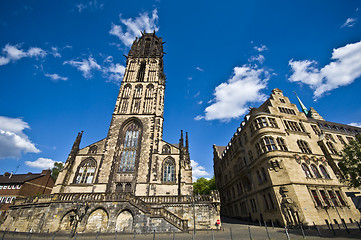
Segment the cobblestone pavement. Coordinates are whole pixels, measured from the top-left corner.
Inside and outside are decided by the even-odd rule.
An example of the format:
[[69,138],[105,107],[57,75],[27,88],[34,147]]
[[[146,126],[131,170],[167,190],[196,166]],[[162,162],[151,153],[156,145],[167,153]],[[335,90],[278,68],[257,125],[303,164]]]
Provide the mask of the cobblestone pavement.
[[[187,233],[155,233],[155,235],[151,233],[147,234],[116,234],[101,234],[97,236],[97,234],[78,234],[71,239],[82,240],[134,240],[132,239],[141,240],[189,240],[237,240],[241,239],[250,240],[266,240],[270,239],[275,240],[280,239],[287,240],[287,236],[284,228],[276,228],[268,227],[267,229],[263,226],[248,225],[232,219],[223,219],[223,224],[224,230],[216,231],[197,231],[193,238],[193,232]],[[357,227],[350,229],[349,235],[346,230],[342,228],[340,229],[335,229],[336,236],[330,229],[324,229],[320,230],[321,238],[316,229],[304,229],[305,239],[340,239],[361,239],[361,232]],[[15,240],[19,239],[36,240],[42,240],[46,239],[53,240],[70,240],[69,235],[54,234],[39,234],[9,233],[0,232],[0,240]],[[293,240],[304,239],[301,229],[289,229],[289,239]]]

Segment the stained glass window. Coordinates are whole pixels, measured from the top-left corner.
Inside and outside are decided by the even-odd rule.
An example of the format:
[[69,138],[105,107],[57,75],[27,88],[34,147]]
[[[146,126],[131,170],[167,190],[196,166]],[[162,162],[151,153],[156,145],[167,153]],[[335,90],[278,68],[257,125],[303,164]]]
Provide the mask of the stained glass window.
[[95,172],[96,164],[94,160],[92,159],[85,159],[80,165],[78,169],[78,172],[75,179],[75,183],[82,184],[88,184],[92,183]]

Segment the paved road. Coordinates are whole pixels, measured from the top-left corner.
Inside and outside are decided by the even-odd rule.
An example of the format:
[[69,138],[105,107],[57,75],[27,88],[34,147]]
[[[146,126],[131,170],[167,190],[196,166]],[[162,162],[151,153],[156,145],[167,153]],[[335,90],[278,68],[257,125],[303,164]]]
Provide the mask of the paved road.
[[[152,239],[160,240],[211,240],[238,240],[242,239],[247,240],[251,239],[254,240],[269,240],[265,227],[243,224],[235,219],[223,219],[223,223],[224,231],[198,231],[194,237],[192,232],[188,233],[165,233],[148,234],[139,234],[135,235],[131,234],[117,234],[117,237],[113,234],[102,234],[98,236],[95,234],[91,234],[83,235],[79,234],[76,236],[76,240],[116,240],[154,240]],[[319,237],[317,230],[313,229],[308,229],[304,231],[306,238],[310,240],[317,239],[325,240],[326,239],[361,239],[361,232],[358,228],[350,229],[350,234],[347,233],[345,229],[335,229],[336,235],[335,237],[332,231],[327,229],[320,230],[322,237]],[[50,234],[46,236],[34,234],[32,235],[7,233],[3,239],[3,232],[0,232],[0,240],[10,239],[8,240],[27,239],[36,240],[53,239],[54,235]],[[267,228],[270,239],[275,240],[281,239],[282,240],[287,240],[287,236],[283,228],[275,228],[269,227]],[[299,240],[304,239],[300,229],[289,229],[289,236],[291,240]],[[54,240],[69,240],[69,236],[65,235],[55,235]],[[250,238],[249,229],[251,233],[251,237]]]

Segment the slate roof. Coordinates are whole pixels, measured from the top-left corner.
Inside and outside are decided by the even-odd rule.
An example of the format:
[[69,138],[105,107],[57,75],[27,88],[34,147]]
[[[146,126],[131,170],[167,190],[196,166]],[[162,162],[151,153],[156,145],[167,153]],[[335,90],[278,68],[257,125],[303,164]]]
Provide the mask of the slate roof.
[[37,173],[33,174],[29,174],[13,174],[9,179],[10,175],[0,175],[0,184],[18,184],[26,182],[40,177],[45,176],[45,174]]

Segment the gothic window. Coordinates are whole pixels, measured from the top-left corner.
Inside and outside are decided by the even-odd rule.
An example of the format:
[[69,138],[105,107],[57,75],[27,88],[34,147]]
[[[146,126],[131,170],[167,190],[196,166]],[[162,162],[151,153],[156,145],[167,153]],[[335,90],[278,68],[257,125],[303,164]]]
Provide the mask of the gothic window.
[[341,142],[344,146],[346,143],[341,135],[337,135],[338,140],[339,138],[340,144]]
[[74,183],[81,184],[90,184],[92,183],[95,172],[96,167],[96,163],[94,159],[90,158],[86,159],[87,160],[82,161],[78,168],[78,171],[77,171]]
[[307,153],[312,154],[312,152],[307,142],[303,140],[297,140],[297,143],[302,153]]
[[268,118],[270,125],[270,126],[274,128],[278,128],[277,122],[276,122],[275,118]]
[[137,85],[135,88],[134,98],[133,100],[132,113],[139,113],[141,105],[142,89],[143,89],[142,85]]
[[142,61],[140,65],[140,66],[137,77],[137,81],[139,82],[143,82],[144,80],[145,70],[146,66],[146,62],[144,61]]
[[310,166],[312,171],[314,174],[316,178],[322,178],[317,168],[314,164],[311,164]]
[[278,145],[280,149],[280,150],[284,151],[288,151],[288,149],[285,143],[285,140],[282,138],[278,137],[276,140]]
[[168,145],[164,145],[162,149],[162,153],[165,154],[170,154],[171,152],[170,146]]
[[261,118],[257,118],[256,121],[256,127],[257,129],[265,127],[268,127],[268,125],[267,121],[265,117],[259,117]]
[[323,178],[330,179],[330,177],[326,170],[326,168],[322,165],[319,166],[319,167],[323,176],[325,177]]
[[316,206],[321,206],[322,205],[320,199],[319,198],[316,190],[311,190],[312,196],[316,204]]
[[132,85],[129,84],[125,85],[125,86],[123,90],[123,93],[122,98],[129,98],[131,93],[131,86]]
[[146,113],[151,113],[152,111],[153,98],[154,86],[151,84],[149,84],[146,88],[145,94],[144,111]]
[[328,193],[332,202],[333,202],[333,205],[337,207],[338,205],[339,207],[339,205],[333,192],[334,191],[328,190]]
[[332,154],[337,155],[337,152],[332,142],[326,142],[326,146],[327,145],[329,149]]
[[316,125],[311,125],[312,128],[316,135],[319,135],[320,133],[320,131]]
[[128,193],[131,192],[132,188],[132,187],[131,183],[126,183],[124,187],[124,192]]
[[306,164],[302,163],[301,166],[306,176],[306,177],[311,178],[312,178],[312,175],[309,169]]
[[294,121],[284,120],[284,125],[285,123],[286,129],[293,131],[304,132],[305,132],[305,130],[302,124],[303,123],[298,123]]
[[337,196],[337,197],[340,202],[342,206],[346,206],[346,203],[343,198],[340,192],[341,191],[336,190],[335,192]]
[[351,142],[351,141],[355,140],[351,137],[346,137],[346,139],[347,139],[350,144]]
[[328,133],[325,134],[325,139],[328,140],[335,142],[335,141],[332,135]]
[[265,137],[261,139],[261,144],[263,152],[274,151],[272,150],[277,150],[277,148],[275,144],[274,139],[271,137]]
[[319,191],[324,202],[327,206],[330,206],[330,203],[327,196],[325,191],[323,190],[321,190]]
[[120,165],[119,170],[121,172],[130,172],[134,171],[134,167],[138,149],[139,149],[140,135],[140,128],[136,123],[132,122],[126,126],[125,129],[123,148],[121,155]]
[[163,182],[175,182],[175,166],[174,161],[168,158],[169,159],[165,160],[163,167]]
[[95,145],[93,146],[91,146],[88,151],[88,154],[96,154],[97,152],[97,146]]
[[129,103],[129,99],[131,92],[131,86],[132,85],[128,84],[124,87],[123,92],[123,93],[120,105],[120,112],[122,113],[126,113],[128,108]]

